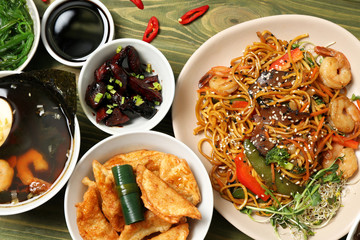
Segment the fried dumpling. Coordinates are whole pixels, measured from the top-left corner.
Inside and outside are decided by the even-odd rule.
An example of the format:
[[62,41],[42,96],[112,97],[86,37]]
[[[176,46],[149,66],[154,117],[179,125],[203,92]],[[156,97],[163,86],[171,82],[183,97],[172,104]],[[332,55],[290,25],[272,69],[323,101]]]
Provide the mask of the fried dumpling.
[[195,219],[201,219],[201,214],[197,208],[190,202],[157,176],[149,170],[142,165],[137,166],[137,177],[136,179],[142,193],[141,197],[143,201],[146,208],[147,208],[163,219],[171,223],[178,223],[181,219],[185,217],[189,217]]
[[123,216],[121,204],[115,185],[114,179],[112,173],[107,169],[101,165],[98,161],[94,160],[92,166],[93,164],[93,171],[97,187],[100,193],[102,200],[102,210],[105,216],[111,224],[116,231],[118,232],[122,231],[125,224],[125,221]]
[[119,240],[141,240],[145,237],[150,235],[154,233],[167,231],[171,227],[171,223],[168,222],[160,218],[150,211],[146,211],[145,214],[145,219],[142,221],[128,225],[125,225],[124,230],[121,232]]
[[78,203],[76,204],[77,218],[77,224],[81,237],[85,240],[96,240],[94,239],[110,240],[117,239],[118,235],[109,222],[107,221],[100,208],[100,201],[101,201],[96,185],[96,183],[85,177],[82,182],[89,187],[88,188],[83,197],[83,202]]
[[158,172],[160,165],[160,164],[166,153],[158,152],[159,151],[141,150],[131,152],[127,153],[119,154],[113,157],[106,162],[104,164],[105,167],[109,169],[116,165],[120,165],[127,164],[131,165],[135,170],[138,165],[143,165],[147,167],[150,171]]
[[195,206],[200,202],[201,198],[200,192],[195,178],[187,162],[183,159],[178,158],[178,157],[171,154],[166,154],[162,160],[160,164],[159,177],[173,188],[179,193],[192,203]]
[[161,233],[158,235],[150,239],[151,240],[186,240],[188,235],[189,235],[189,227],[188,223],[183,223],[169,229],[168,231]]

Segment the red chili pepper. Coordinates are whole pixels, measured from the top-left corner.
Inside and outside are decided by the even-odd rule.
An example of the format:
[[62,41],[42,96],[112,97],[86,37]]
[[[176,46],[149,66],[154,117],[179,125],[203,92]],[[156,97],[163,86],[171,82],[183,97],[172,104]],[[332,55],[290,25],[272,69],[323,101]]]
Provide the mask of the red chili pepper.
[[[288,53],[285,53],[282,57],[274,62],[270,65],[269,70],[274,69],[281,71],[287,69],[291,66],[291,62],[290,62]],[[292,58],[295,63],[303,58],[303,52],[298,48],[296,48],[290,51],[290,53]]]
[[190,23],[196,19],[201,16],[207,11],[209,7],[208,5],[205,5],[198,8],[193,9],[185,13],[182,17],[178,19],[179,23],[184,25]]
[[247,163],[245,159],[245,155],[242,151],[235,157],[234,161],[236,166],[236,173],[238,181],[255,194],[263,200],[266,201],[269,199],[270,195],[265,194],[265,189],[261,187],[261,185],[257,182],[256,178],[251,175],[251,168]]
[[140,9],[142,9],[140,10],[144,9],[144,4],[143,6],[142,0],[129,0],[132,2]]
[[144,33],[143,40],[144,41],[149,43],[155,38],[158,33],[159,29],[159,23],[157,18],[153,16],[154,17],[151,17],[148,23],[148,25]]

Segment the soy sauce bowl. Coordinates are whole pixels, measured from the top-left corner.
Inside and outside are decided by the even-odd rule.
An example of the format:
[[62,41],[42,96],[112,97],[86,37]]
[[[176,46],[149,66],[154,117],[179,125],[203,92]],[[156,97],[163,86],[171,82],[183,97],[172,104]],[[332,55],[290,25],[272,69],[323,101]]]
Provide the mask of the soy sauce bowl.
[[48,7],[43,16],[41,24],[41,38],[44,45],[49,54],[57,61],[65,65],[73,67],[81,67],[93,51],[110,41],[114,38],[114,22],[110,12],[103,3],[98,0],[57,0]]
[[[121,134],[127,132],[146,130],[149,130],[155,127],[167,114],[172,104],[175,93],[175,81],[173,72],[171,66],[165,56],[157,48],[150,44],[141,40],[128,38],[114,40],[104,45],[95,51],[89,58],[81,69],[78,81],[78,93],[81,106],[86,116],[96,127],[105,132],[112,135]],[[151,75],[157,75],[161,86],[162,103],[158,106],[156,106],[156,112],[154,116],[149,119],[139,116],[120,126],[107,126],[102,122],[96,122],[96,111],[87,104],[85,99],[87,87],[95,81],[94,72],[104,63],[110,59],[115,55],[116,50],[120,45],[123,49],[127,46],[131,46],[135,48],[139,54],[140,62],[144,64],[151,64],[152,71],[153,71]]]

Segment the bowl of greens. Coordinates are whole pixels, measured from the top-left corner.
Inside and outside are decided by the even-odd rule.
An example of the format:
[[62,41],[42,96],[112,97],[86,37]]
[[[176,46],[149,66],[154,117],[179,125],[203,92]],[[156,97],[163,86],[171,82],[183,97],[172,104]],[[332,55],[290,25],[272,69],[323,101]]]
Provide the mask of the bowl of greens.
[[12,70],[21,71],[28,65],[36,51],[40,37],[40,18],[36,6],[32,0],[10,0],[8,1],[0,1],[0,71]]

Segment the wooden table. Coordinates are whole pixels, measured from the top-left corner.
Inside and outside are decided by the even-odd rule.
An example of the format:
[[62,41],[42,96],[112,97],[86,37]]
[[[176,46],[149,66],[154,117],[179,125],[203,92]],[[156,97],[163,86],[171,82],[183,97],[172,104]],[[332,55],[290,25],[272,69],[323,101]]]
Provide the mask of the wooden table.
[[[128,0],[103,0],[102,2],[108,7],[114,19],[116,28],[115,38],[132,38],[141,39],[149,18],[155,15],[160,21],[160,32],[152,44],[160,50],[168,59],[173,69],[176,79],[187,60],[198,47],[213,35],[229,27],[249,20],[267,16],[283,14],[302,14],[320,17],[336,23],[345,28],[360,40],[360,0],[315,0],[290,1],[276,0],[255,1],[243,0],[218,0],[214,1],[198,0],[143,0],[145,8],[140,10]],[[45,204],[31,211],[17,215],[0,217],[0,239],[71,239],[66,226],[63,207],[64,188],[56,196]],[[95,144],[109,135],[102,132],[94,127],[86,118],[79,103],[77,114],[81,130],[81,148],[80,157]],[[215,209],[214,216],[206,239],[251,239],[227,222]],[[72,68],[61,65],[51,58],[40,41],[38,50],[31,63],[24,71],[45,68],[56,68],[74,72],[78,75],[81,69]],[[207,4],[211,7],[209,11],[201,18],[189,25],[185,26],[178,24],[177,19],[187,10]],[[165,118],[154,130],[166,133],[173,136],[171,110]],[[38,8],[41,17],[50,3],[45,3],[40,0],[34,0]]]

